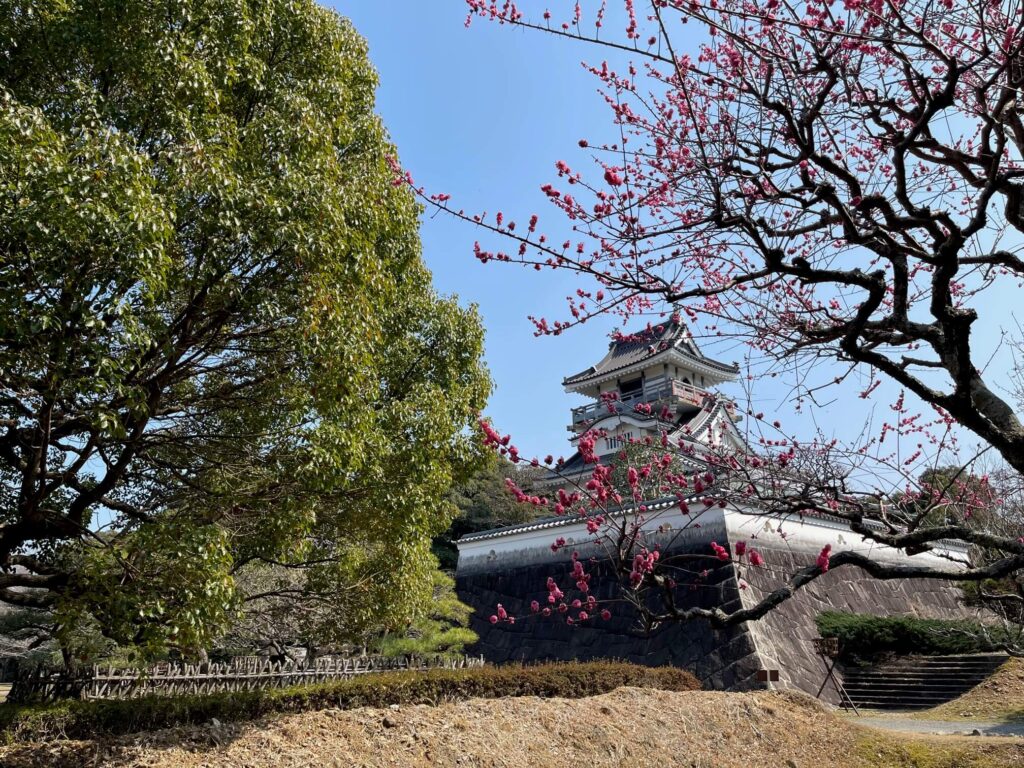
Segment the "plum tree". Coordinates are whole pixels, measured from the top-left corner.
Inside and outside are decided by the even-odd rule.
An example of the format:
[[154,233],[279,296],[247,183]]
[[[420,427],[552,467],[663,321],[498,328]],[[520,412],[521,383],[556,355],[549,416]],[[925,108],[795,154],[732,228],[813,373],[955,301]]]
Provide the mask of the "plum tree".
[[[659,460],[631,468],[629,489],[614,486],[602,462],[595,460],[594,475],[557,505],[603,522],[595,536],[609,545],[626,594],[648,623],[701,617],[723,625],[757,618],[829,569],[853,564],[876,578],[1001,579],[1024,569],[1024,540],[1002,528],[968,523],[972,510],[991,498],[919,486],[914,479],[927,465],[968,467],[975,456],[957,454],[957,436],[965,430],[1015,473],[1024,472],[1024,426],[987,369],[980,336],[999,327],[999,306],[1024,277],[1020,235],[1024,230],[1024,101],[1024,24],[1017,0],[808,0],[804,2],[729,0],[669,0],[575,3],[563,18],[539,5],[467,0],[470,16],[590,46],[614,61],[585,64],[597,80],[611,113],[612,141],[579,140],[594,172],[560,160],[542,195],[557,211],[556,223],[529,216],[475,214],[405,178],[423,201],[483,229],[498,245],[476,242],[478,260],[573,272],[581,279],[564,319],[534,318],[537,334],[558,334],[603,313],[656,325],[681,320],[714,338],[737,340],[775,371],[791,371],[796,402],[813,409],[827,390],[858,374],[867,380],[858,395],[870,401],[883,378],[899,387],[890,418],[848,445],[826,436],[795,438],[775,418],[749,412],[750,450],[702,452],[707,470],[693,475],[671,472]],[[925,565],[884,563],[868,554],[827,549],[756,604],[730,614],[716,608],[679,609],[674,591],[695,579],[693,567],[659,558],[644,542],[642,514],[607,516],[624,495],[683,495],[707,504],[754,504],[767,515],[827,514],[845,519],[855,534],[911,554],[949,540],[984,548],[987,556],[955,575]],[[491,444],[519,459],[508,437],[492,431]],[[733,562],[745,555],[720,548],[711,557]],[[888,504],[897,492],[920,503]]]

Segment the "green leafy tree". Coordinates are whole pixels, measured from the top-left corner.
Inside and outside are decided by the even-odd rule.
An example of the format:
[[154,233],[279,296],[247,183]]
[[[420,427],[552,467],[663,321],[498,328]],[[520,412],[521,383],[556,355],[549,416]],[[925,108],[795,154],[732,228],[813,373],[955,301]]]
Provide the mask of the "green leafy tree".
[[432,599],[419,610],[404,629],[386,634],[377,643],[378,650],[385,656],[413,655],[417,656],[456,655],[462,654],[466,646],[476,642],[478,635],[467,627],[473,609],[458,600],[453,579],[440,571],[434,574]]
[[435,295],[420,257],[416,206],[409,192],[393,183],[393,149],[373,108],[376,80],[362,40],[347,21],[307,0],[185,0],[167,5],[130,0],[0,2],[0,471],[0,602],[54,609],[60,637],[93,620],[117,642],[194,651],[206,648],[254,595],[237,593],[234,574],[260,565],[300,569],[303,579],[283,600],[340,598],[324,622],[348,634],[428,600],[432,590],[430,538],[447,527],[454,510],[444,493],[474,469],[479,456],[470,427],[490,390],[481,362],[482,330],[476,313]]
[[530,504],[518,502],[509,491],[506,481],[511,480],[526,493],[532,492],[534,483],[545,474],[545,470],[522,462],[515,464],[493,453],[489,453],[485,465],[469,478],[451,490],[447,499],[457,508],[458,512],[450,527],[434,540],[434,551],[443,569],[450,571],[456,568],[458,555],[455,542],[463,536],[476,532],[529,521],[549,512],[548,508],[540,511]]

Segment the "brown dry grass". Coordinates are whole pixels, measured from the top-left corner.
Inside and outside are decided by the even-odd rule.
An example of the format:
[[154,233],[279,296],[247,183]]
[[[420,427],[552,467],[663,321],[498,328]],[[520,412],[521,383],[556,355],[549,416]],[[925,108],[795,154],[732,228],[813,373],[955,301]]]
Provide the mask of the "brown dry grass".
[[854,758],[828,764],[851,768],[864,765],[874,768],[1020,768],[1024,763],[1024,743],[1019,739],[996,737],[935,736],[882,733],[876,732],[865,733],[859,743]]
[[934,747],[882,734],[871,734],[830,713],[804,695],[787,693],[670,692],[622,687],[610,694],[575,700],[527,697],[491,700],[477,699],[434,707],[422,705],[388,709],[325,710],[278,717],[254,723],[181,728],[102,741],[66,741],[19,745],[0,749],[0,765],[16,768],[99,766],[142,766],[172,768],[355,766],[366,768],[442,766],[531,767],[577,765],[596,766],[674,766],[720,768],[831,766],[838,768],[861,768],[865,766],[956,765],[998,768],[1024,764],[1024,742],[985,746],[984,760],[974,761],[975,745],[956,746],[956,763],[948,762]]
[[940,719],[945,720],[968,719],[1024,720],[1024,659],[1012,658],[1003,665],[991,676],[983,682],[960,697],[934,708],[914,715],[924,719]]

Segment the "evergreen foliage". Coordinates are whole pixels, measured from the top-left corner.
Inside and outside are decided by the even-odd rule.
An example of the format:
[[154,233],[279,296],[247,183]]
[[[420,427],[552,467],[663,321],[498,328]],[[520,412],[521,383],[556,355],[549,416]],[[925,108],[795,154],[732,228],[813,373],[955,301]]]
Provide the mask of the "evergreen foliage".
[[[471,427],[489,392],[478,314],[434,293],[420,255],[417,207],[408,189],[394,184],[394,151],[374,110],[375,77],[364,42],[347,21],[309,0],[189,0],[164,5],[134,0],[3,2],[0,36],[0,422],[0,602],[53,609],[61,642],[93,622],[118,643],[196,653],[209,646],[245,605],[272,600],[320,608],[302,613],[302,634],[336,640],[403,619],[432,597],[430,538],[447,527],[455,511],[444,494],[473,471],[479,458]],[[287,568],[302,576],[286,586],[240,593],[234,575],[261,566]]]
[[965,620],[926,619],[909,616],[878,616],[828,611],[817,615],[816,622],[821,637],[837,637],[840,641],[840,654],[847,659],[870,659],[888,654],[905,655],[939,655],[989,652],[999,650],[1002,629],[986,627],[976,622]]
[[478,635],[467,627],[472,608],[461,602],[456,595],[454,579],[441,572],[436,572],[434,576],[434,587],[433,598],[409,624],[405,629],[384,635],[377,644],[380,652],[386,656],[430,656],[435,655],[456,656],[462,654],[466,647],[476,642]]
[[493,453],[489,453],[486,464],[468,480],[452,489],[448,499],[460,510],[448,529],[434,540],[434,551],[444,570],[455,571],[458,554],[455,542],[460,538],[469,534],[530,521],[539,517],[537,508],[517,501],[507,488],[506,481],[511,480],[525,492],[531,493],[534,482],[545,474],[545,470],[525,463],[515,464]]

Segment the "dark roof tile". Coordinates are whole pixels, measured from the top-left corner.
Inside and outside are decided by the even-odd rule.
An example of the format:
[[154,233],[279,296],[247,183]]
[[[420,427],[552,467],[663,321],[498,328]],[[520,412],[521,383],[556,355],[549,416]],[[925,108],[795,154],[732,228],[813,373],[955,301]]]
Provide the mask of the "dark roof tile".
[[732,374],[738,372],[738,366],[719,362],[705,357],[693,342],[685,326],[680,320],[674,318],[664,323],[650,326],[641,332],[621,337],[610,344],[608,352],[602,360],[585,370],[564,379],[563,385],[570,385],[584,382],[592,378],[627,368],[637,363],[651,360],[673,348],[687,356],[704,364]]

